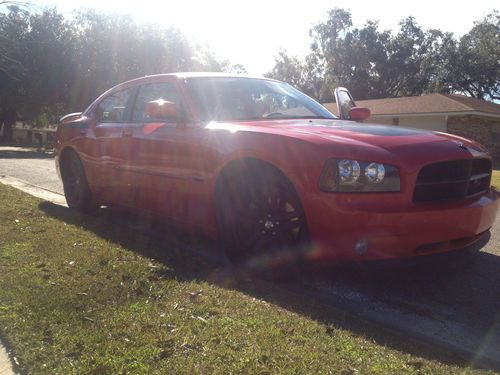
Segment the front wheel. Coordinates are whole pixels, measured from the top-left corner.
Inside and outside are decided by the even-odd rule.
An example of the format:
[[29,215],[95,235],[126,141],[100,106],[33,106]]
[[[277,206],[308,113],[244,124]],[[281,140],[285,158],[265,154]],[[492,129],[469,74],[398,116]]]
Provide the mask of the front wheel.
[[290,182],[280,173],[268,167],[252,165],[253,168],[246,168],[238,173],[227,174],[221,178],[221,185],[218,192],[217,203],[218,222],[221,241],[228,257],[232,262],[253,270],[279,268],[285,265],[296,264],[301,260],[301,253],[308,241],[306,218],[299,198]]
[[75,209],[82,212],[89,213],[95,211],[99,206],[93,201],[91,193],[85,174],[83,166],[78,155],[74,152],[70,152],[62,162],[61,171],[65,196],[69,208]]

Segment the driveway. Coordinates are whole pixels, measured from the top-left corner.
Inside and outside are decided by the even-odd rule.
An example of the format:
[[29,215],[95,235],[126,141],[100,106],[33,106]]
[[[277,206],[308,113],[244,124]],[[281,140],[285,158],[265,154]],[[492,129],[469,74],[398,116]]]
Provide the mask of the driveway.
[[[431,266],[414,269],[399,269],[372,271],[362,271],[350,269],[329,269],[302,276],[300,280],[285,287],[295,289],[299,293],[311,293],[323,301],[344,309],[373,322],[381,324],[419,339],[425,340],[460,353],[477,363],[495,363],[495,368],[500,365],[500,219],[498,216],[490,240],[473,263],[456,266]],[[28,149],[0,147],[0,175],[8,176],[56,193],[62,194],[62,186],[57,177],[52,155]]]

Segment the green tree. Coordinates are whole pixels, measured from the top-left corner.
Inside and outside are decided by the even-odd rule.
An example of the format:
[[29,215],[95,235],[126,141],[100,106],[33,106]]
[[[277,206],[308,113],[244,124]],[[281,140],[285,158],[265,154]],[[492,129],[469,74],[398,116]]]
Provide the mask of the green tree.
[[23,58],[26,52],[25,45],[19,42],[23,40],[27,31],[28,21],[27,13],[19,7],[11,4],[8,7],[8,14],[0,13],[0,127],[3,122],[3,137],[9,141],[12,137],[12,128],[18,117],[16,105],[23,93],[21,84],[26,74],[26,70],[23,64]]
[[448,83],[452,90],[464,93],[476,98],[492,100],[500,100],[500,13],[496,11],[490,14],[480,21],[475,23],[472,29],[460,39],[456,53],[452,55],[450,63],[450,75],[448,78]]
[[421,93],[428,85],[428,75],[424,74],[426,67],[425,58],[429,51],[427,40],[428,36],[418,25],[411,16],[400,23],[400,29],[396,35],[388,31],[379,31],[377,22],[370,21],[361,29],[353,27],[350,13],[342,9],[335,9],[330,11],[327,21],[318,24],[311,31],[313,42],[311,48],[317,60],[323,68],[323,76],[326,84],[336,86],[344,86],[350,89],[354,97],[361,99],[379,97],[391,97],[405,95],[415,95]]
[[265,75],[268,77],[279,80],[285,80],[292,85],[303,90],[305,86],[305,76],[306,70],[303,62],[294,56],[289,56],[286,50],[280,50],[278,54],[275,58],[275,65],[272,70]]
[[290,57],[283,50],[276,58],[275,65],[268,76],[286,81],[298,87],[322,101],[329,101],[333,99],[332,91],[337,86],[347,87],[356,99],[361,99],[419,95],[430,92],[461,92],[480,99],[499,100],[500,93],[500,17],[498,12],[494,12],[475,24],[470,31],[458,40],[452,34],[433,29],[423,30],[412,16],[401,21],[398,30],[394,32],[380,30],[377,22],[369,21],[361,28],[353,27],[351,15],[347,10],[337,8],[330,11],[326,20],[315,25],[309,32],[312,39],[311,52],[303,61],[295,57]]
[[328,101],[333,100],[333,91],[327,89],[327,87],[324,83],[323,77],[319,68],[318,60],[314,54],[310,54],[303,61],[295,56],[290,56],[286,50],[280,50],[278,54],[275,58],[275,65],[271,71],[265,74],[266,77],[286,82],[297,88],[308,95],[319,98],[323,101]]
[[69,103],[69,109],[77,111],[83,108],[100,93],[120,82],[146,75],[183,71],[204,71],[202,70],[244,72],[244,68],[240,65],[232,65],[228,60],[218,60],[211,51],[190,41],[176,28],[162,28],[156,25],[143,25],[135,23],[130,16],[99,13],[93,10],[85,10],[78,13],[72,25],[74,36],[74,41],[72,45],[74,57],[73,70],[73,81],[70,86],[71,99]]
[[184,36],[178,29],[146,24],[138,24],[128,16],[101,13],[91,10],[84,10],[77,13],[72,21],[67,20],[54,8],[42,10],[0,1],[0,42],[0,123],[4,123],[4,137],[11,140],[13,125],[18,118],[39,126],[56,123],[58,118],[65,113],[82,110],[103,91],[123,81],[141,76],[167,72],[208,70],[217,71],[246,72],[244,67],[226,60],[219,60],[209,49],[195,44]]

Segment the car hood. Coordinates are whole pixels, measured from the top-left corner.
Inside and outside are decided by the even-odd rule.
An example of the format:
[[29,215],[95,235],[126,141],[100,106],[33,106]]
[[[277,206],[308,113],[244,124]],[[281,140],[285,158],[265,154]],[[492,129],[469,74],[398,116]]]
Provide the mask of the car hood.
[[418,129],[373,124],[357,123],[351,121],[337,120],[274,120],[270,121],[263,121],[241,122],[226,124],[219,123],[218,128],[229,126],[233,131],[243,130],[288,135],[301,138],[318,143],[349,143],[371,145],[379,147],[388,148],[399,147],[410,144],[417,144],[433,142],[439,142],[444,140],[459,139],[468,143],[468,140],[448,134]]
[[453,135],[444,133],[403,127],[361,123],[342,120],[293,120],[281,120],[238,122],[229,124],[217,123],[211,123],[210,128],[226,129],[235,132],[242,131],[264,133],[291,137],[316,144],[319,148],[335,150],[335,154],[355,158],[377,157],[380,161],[391,159],[407,160],[418,155],[422,158],[422,163],[427,159],[432,160],[462,158],[469,158],[477,154],[486,154],[485,148],[473,141]]

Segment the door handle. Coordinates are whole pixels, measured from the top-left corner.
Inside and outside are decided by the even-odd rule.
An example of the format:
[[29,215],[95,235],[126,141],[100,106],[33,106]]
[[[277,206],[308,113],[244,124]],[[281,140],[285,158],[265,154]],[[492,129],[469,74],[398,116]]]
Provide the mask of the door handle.
[[132,129],[125,129],[124,131],[123,129],[122,135],[126,137],[130,137],[134,134],[133,133]]

